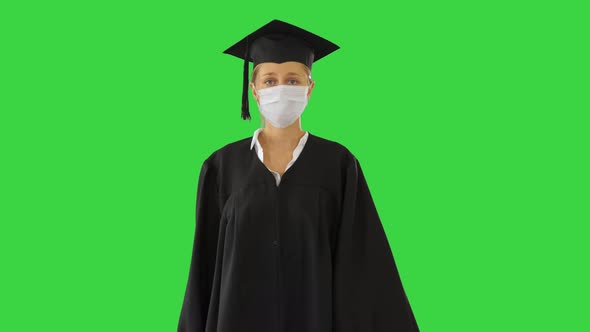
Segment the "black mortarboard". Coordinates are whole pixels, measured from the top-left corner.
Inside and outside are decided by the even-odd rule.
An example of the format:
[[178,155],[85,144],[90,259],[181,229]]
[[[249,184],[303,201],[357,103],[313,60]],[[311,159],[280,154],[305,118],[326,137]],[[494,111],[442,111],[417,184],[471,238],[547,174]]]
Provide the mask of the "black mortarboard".
[[249,61],[253,61],[254,67],[260,63],[267,62],[281,63],[288,61],[296,61],[305,64],[311,69],[312,63],[337,50],[339,46],[323,38],[303,29],[285,22],[275,19],[248,35],[222,53],[233,55],[244,60],[243,81],[242,110],[242,118],[245,120],[250,118],[248,99],[249,65]]

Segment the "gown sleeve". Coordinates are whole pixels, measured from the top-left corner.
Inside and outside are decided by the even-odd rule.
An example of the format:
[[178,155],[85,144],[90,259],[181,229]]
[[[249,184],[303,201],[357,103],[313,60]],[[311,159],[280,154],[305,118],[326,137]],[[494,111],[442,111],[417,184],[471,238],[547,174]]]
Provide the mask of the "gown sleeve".
[[348,165],[345,180],[342,213],[336,233],[336,241],[333,254],[333,332],[415,332],[419,329],[401,281],[393,255],[359,162],[353,155]]
[[218,238],[219,224],[221,216],[218,201],[216,178],[215,170],[208,159],[202,164],[198,181],[195,215],[196,219],[193,246],[188,279],[177,329],[178,332],[204,332],[208,313],[210,296],[211,296]]

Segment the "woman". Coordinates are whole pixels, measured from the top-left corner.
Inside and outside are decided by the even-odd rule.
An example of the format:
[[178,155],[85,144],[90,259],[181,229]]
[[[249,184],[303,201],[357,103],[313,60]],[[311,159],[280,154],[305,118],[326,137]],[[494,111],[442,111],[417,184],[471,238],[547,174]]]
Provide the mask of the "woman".
[[[311,65],[340,47],[314,34],[279,20],[274,20],[249,35],[224,52],[244,59],[244,84],[242,104],[242,118],[249,119],[247,87],[251,88],[266,126],[254,131],[254,136],[230,143],[213,152],[204,162],[201,168],[197,193],[195,237],[187,286],[178,326],[178,332],[240,332],[244,331],[269,332],[362,332],[419,331],[418,327],[401,281],[389,244],[358,160],[345,146],[302,130],[300,118],[315,85],[311,77]],[[252,81],[248,82],[248,61],[255,63]]]

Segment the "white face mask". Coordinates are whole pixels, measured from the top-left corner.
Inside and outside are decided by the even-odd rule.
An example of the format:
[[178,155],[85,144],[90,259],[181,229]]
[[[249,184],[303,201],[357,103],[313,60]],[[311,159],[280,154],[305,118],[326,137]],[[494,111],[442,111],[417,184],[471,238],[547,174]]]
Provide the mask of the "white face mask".
[[258,90],[255,89],[259,97],[259,102],[258,104],[260,111],[266,120],[270,122],[274,127],[283,128],[292,124],[303,112],[308,102],[307,95],[309,86],[281,85],[276,86]]

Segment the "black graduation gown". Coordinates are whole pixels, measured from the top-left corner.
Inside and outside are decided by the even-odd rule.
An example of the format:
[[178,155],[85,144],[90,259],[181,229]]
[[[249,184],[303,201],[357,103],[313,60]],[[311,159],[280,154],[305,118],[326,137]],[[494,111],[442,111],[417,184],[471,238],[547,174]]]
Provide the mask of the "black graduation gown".
[[178,325],[178,332],[372,332],[419,331],[418,327],[398,273],[392,252],[358,160],[347,148],[340,144],[309,133],[308,139],[297,160],[284,174],[278,187],[274,177],[250,147],[251,136],[226,145],[211,154],[202,165],[198,181],[195,235],[188,279]]

